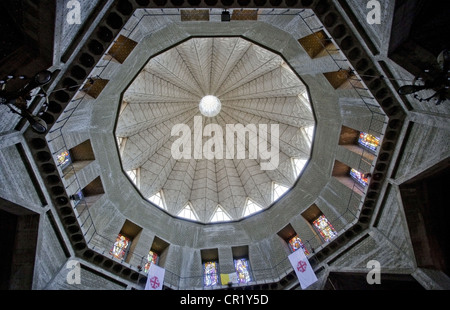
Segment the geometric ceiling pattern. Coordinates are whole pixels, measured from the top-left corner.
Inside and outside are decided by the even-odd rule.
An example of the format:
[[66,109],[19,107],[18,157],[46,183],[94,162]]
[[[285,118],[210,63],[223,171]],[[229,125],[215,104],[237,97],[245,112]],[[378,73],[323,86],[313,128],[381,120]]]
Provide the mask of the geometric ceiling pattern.
[[[258,117],[262,118],[265,113],[267,119],[271,119],[276,116],[283,117],[279,124],[285,124],[289,122],[289,117],[293,115],[295,109],[292,109],[290,114],[279,111],[275,112],[267,108],[267,106],[263,103],[273,99],[266,96],[258,97],[254,95],[258,92],[249,92],[245,97],[245,99],[239,99],[239,96],[231,96],[230,92],[221,92],[217,91],[224,88],[214,88],[215,91],[210,92],[219,97],[222,103],[222,109],[216,118],[212,119],[213,118],[202,117],[198,110],[198,103],[205,93],[204,90],[205,85],[201,83],[203,74],[208,74],[211,76],[214,74],[214,70],[202,71],[202,75],[198,76],[199,69],[208,68],[208,66],[195,67],[191,65],[195,58],[196,57],[186,55],[187,53],[183,54],[182,45],[180,45],[166,52],[168,53],[177,50],[181,60],[175,60],[175,57],[171,57],[171,62],[165,62],[161,59],[159,59],[160,68],[166,73],[161,74],[154,68],[148,68],[146,73],[144,69],[140,74],[135,76],[135,82],[131,84],[127,91],[122,93],[123,97],[122,105],[120,111],[121,113],[115,125],[115,133],[121,142],[120,143],[121,156],[123,168],[128,171],[136,169],[139,173],[135,174],[139,177],[136,185],[140,190],[143,196],[148,197],[159,190],[163,190],[166,203],[165,208],[171,213],[176,215],[186,202],[190,202],[194,207],[198,219],[201,221],[207,222],[213,211],[213,207],[207,209],[207,200],[214,202],[209,205],[214,206],[215,203],[221,204],[224,211],[225,210],[224,203],[229,196],[236,197],[241,197],[231,190],[230,189],[231,194],[227,196],[228,193],[220,185],[225,177],[230,184],[238,184],[237,179],[232,177],[232,174],[224,174],[222,171],[224,167],[229,167],[224,164],[231,162],[228,159],[201,160],[195,159],[196,160],[189,159],[174,160],[173,156],[166,156],[169,152],[171,146],[173,146],[173,141],[177,138],[166,134],[171,131],[165,130],[164,129],[165,137],[159,136],[159,130],[165,125],[168,129],[173,128],[173,124],[185,123],[190,125],[189,120],[193,120],[196,117],[201,117],[204,125],[206,124],[217,123],[219,119],[223,119],[222,124],[232,118],[236,122],[245,123],[243,119],[251,120],[246,118],[248,113],[246,103],[251,100],[250,105],[253,104],[253,108],[251,110],[251,117]],[[386,151],[392,149],[388,146],[396,141],[397,132],[387,140],[392,140],[382,148],[384,157],[381,165],[377,165],[375,172],[382,170],[381,179],[376,179],[377,174],[374,174],[374,181],[369,188],[368,200],[364,203],[362,211],[367,211],[371,212],[373,207],[377,204],[377,211],[379,204],[377,202],[378,189],[385,186],[379,186],[384,179],[385,168],[377,168],[380,166],[389,166],[389,157],[392,154]],[[250,166],[244,164],[244,160],[235,159],[231,161],[241,182],[240,188],[243,188],[245,197],[249,197],[252,195],[252,201],[260,198],[260,204],[264,194],[265,194],[267,198],[266,202],[270,200],[268,192],[260,192],[258,196],[254,193],[247,192],[247,188],[253,188],[250,186],[244,187],[242,182],[247,185],[248,180],[256,180],[257,174],[252,174],[244,169]],[[338,41],[339,43],[341,41],[345,51],[349,51],[352,47],[352,56],[355,50],[361,52],[361,50],[358,45],[357,48],[353,48],[353,44],[350,44],[350,47],[343,45],[348,42],[347,38],[351,39],[355,37],[348,33],[345,26],[347,24],[340,21],[340,14],[331,14],[327,14],[326,17],[328,29],[334,30],[333,35],[339,38],[335,31],[342,30],[341,27],[344,27],[343,33],[349,35]],[[316,66],[305,68],[311,64],[309,62],[300,62],[295,65],[297,72],[303,71],[296,68],[300,67],[309,69],[308,73],[316,74],[329,71],[324,71],[324,67],[331,67],[331,65],[327,66],[319,66],[324,63],[327,64],[326,59],[322,62],[318,61]],[[362,52],[363,56],[359,57],[357,54],[355,58],[351,57],[354,65],[357,63],[356,59],[366,60],[369,59],[369,63],[368,67],[362,63],[362,69],[358,69],[361,73],[365,73],[370,70],[378,74],[378,70],[372,70],[376,67],[371,64],[370,58],[363,55],[366,53]],[[336,248],[340,248],[339,244],[347,245],[347,243],[341,243],[344,239],[340,238],[337,242],[332,243],[330,247],[325,247],[323,251],[318,251],[316,256],[320,262],[323,258],[323,254],[328,255],[331,247],[331,254]],[[369,83],[371,90],[381,88],[381,90],[377,92],[377,97],[382,99],[390,93],[381,80],[382,86],[374,86],[375,83]],[[201,164],[205,164],[207,168],[211,167],[211,162],[214,169],[207,170],[207,172],[211,171],[212,173],[207,173],[208,176],[214,176],[213,183],[208,179],[201,181]],[[234,215],[233,219],[237,219],[242,216],[241,210],[237,209],[242,207],[240,207],[233,203],[232,206],[228,205],[227,213]],[[219,63],[227,63],[224,57],[217,56],[217,53],[223,53],[225,49],[220,50],[215,53],[210,51],[212,54],[211,58],[206,58],[210,63],[214,62],[210,59],[220,59],[220,61],[216,60],[213,65],[215,66]],[[403,113],[396,114],[389,109],[389,113],[394,121],[399,120],[400,126],[394,122],[389,122],[389,126],[396,124],[396,128],[402,127],[402,121]],[[125,202],[130,197],[116,190],[118,188],[114,187],[107,195],[113,198],[120,196],[124,197]],[[172,80],[181,75],[179,71],[183,66],[179,64],[183,64],[190,69],[185,72],[190,74],[182,77],[182,79],[178,78],[178,83]],[[329,4],[333,7],[328,1],[317,1],[317,9],[322,17],[326,14],[323,12],[323,4]],[[345,246],[345,250],[355,248],[359,249],[366,246],[365,241],[361,242],[356,242],[349,247]],[[386,104],[388,107],[392,104],[394,109],[399,107],[388,97],[383,100],[383,108]],[[100,201],[100,207],[111,206],[115,202],[108,197],[108,200]],[[349,234],[342,234],[343,237],[352,236],[354,232],[359,231],[355,228],[362,227],[358,225],[364,222],[362,220],[356,225],[354,230],[348,231]],[[97,255],[93,256],[93,252],[89,250],[83,253],[83,258],[95,257],[95,261],[97,261]],[[262,230],[261,230],[249,235],[248,239],[258,245],[257,242],[254,238],[257,234],[261,234]],[[112,102],[117,105],[112,109],[103,109],[101,116],[103,117],[103,112],[108,113],[113,110],[116,111],[118,101],[110,100]],[[103,181],[105,184],[112,183],[108,178],[109,174],[107,172],[101,175],[104,176]],[[317,145],[322,146],[323,141],[321,139],[324,135],[317,134]],[[288,100],[296,97],[294,96],[280,96],[276,99],[283,100]],[[130,206],[124,213],[128,216],[131,212],[127,211],[132,209],[133,205],[124,203],[126,207]],[[210,81],[210,88],[213,89],[211,85],[216,86],[223,86],[218,82],[213,82],[211,77]],[[307,119],[307,116],[297,113],[295,119]],[[73,218],[71,213],[69,218],[66,213],[62,218],[67,222]],[[320,109],[322,105],[319,102],[316,106],[318,111],[318,115],[321,116],[320,112],[325,111]],[[311,127],[308,127],[300,124],[296,126],[300,131]],[[146,173],[145,169],[151,167],[156,170],[152,171],[153,175]],[[282,173],[283,177],[295,179],[295,175],[290,177],[290,173]],[[172,238],[167,238],[172,233],[172,229],[162,237],[169,239],[172,243]],[[280,67],[288,71],[290,70],[281,60]],[[284,24],[286,28],[293,27],[294,23],[285,22]],[[274,172],[275,171],[264,170],[258,169],[266,175]],[[228,73],[223,75],[226,79],[231,78],[231,71],[227,71]],[[243,82],[234,85],[239,85],[243,88],[250,88]],[[330,25],[335,26],[336,23],[333,21],[333,17],[338,16],[337,27],[332,27]],[[79,246],[80,244],[76,242],[75,245],[80,252],[85,249]],[[159,56],[152,59],[148,65],[151,66],[151,61],[156,61],[154,59],[163,58],[161,53]],[[300,102],[304,104],[302,96],[298,96],[294,101],[300,100]],[[204,200],[202,201],[199,194],[202,190],[206,192],[203,194]],[[175,248],[184,241],[183,239],[179,244],[177,239],[175,245],[170,248]],[[63,102],[62,105],[67,101],[59,96],[58,102]],[[67,206],[64,205],[61,209],[61,213],[67,211]],[[229,59],[237,62],[236,56],[229,56]],[[106,103],[112,96],[104,98],[106,99],[99,103]],[[186,118],[189,111],[192,111],[191,119]],[[277,169],[281,172],[281,164],[284,160],[280,159],[280,164]],[[201,58],[197,54],[197,61],[205,60],[205,58]],[[322,99],[320,95],[312,97],[317,100]],[[316,3],[313,1],[301,1],[301,3]],[[148,92],[147,87],[151,91],[151,85],[154,85],[153,92]],[[375,251],[375,249],[369,248],[371,256]],[[270,93],[264,84],[263,88],[265,92]],[[154,79],[151,84],[146,81],[150,78]],[[198,88],[194,87],[186,87],[186,84],[191,85],[198,86]],[[98,128],[94,126],[93,131],[97,134]],[[297,35],[293,38],[301,38],[305,35]],[[240,228],[241,225],[233,225],[232,228]],[[158,147],[154,149],[150,149],[152,145],[157,145]],[[283,151],[279,153],[281,158],[281,153],[282,153],[289,157],[289,155]],[[313,91],[317,85],[311,83]],[[125,69],[129,69],[129,67],[119,71],[124,74]],[[115,80],[111,79],[109,84],[112,85]],[[183,95],[179,90],[187,90]],[[105,140],[103,135],[101,138],[93,140]],[[202,43],[189,43],[193,46]],[[294,143],[289,144],[289,147],[295,147]],[[258,124],[257,120],[252,120],[252,123]],[[117,16],[116,12],[109,15],[112,16]],[[218,46],[218,42],[212,44],[212,46]],[[121,85],[120,83],[114,83],[114,86]],[[219,38],[215,37],[214,41],[219,41]],[[213,239],[209,245],[217,241]],[[190,54],[195,55],[191,48]],[[305,76],[308,82],[312,80]],[[256,87],[260,87],[262,84],[256,84]],[[154,225],[157,226],[164,226],[165,222],[160,225]],[[154,87],[160,84],[165,86],[158,86],[159,88]],[[256,160],[252,160],[257,164],[260,163]],[[73,227],[70,222],[69,230]],[[106,74],[103,78],[110,78]],[[392,218],[392,214],[389,214],[388,218]],[[78,235],[73,234],[72,237],[78,237]],[[286,171],[288,171],[288,166],[286,163]],[[114,62],[109,67],[116,65]],[[71,72],[72,77],[76,72]],[[193,225],[193,227],[202,226],[200,225]],[[155,17],[151,17],[151,20],[155,20]],[[241,69],[235,69],[237,73]],[[252,80],[252,78],[248,78],[248,82]],[[67,94],[64,90],[61,94]],[[317,164],[317,166],[323,163],[323,161]],[[270,230],[267,235],[273,233]],[[198,246],[194,242],[193,247]],[[324,97],[326,97],[326,93],[324,90]],[[297,104],[297,107],[304,107],[302,106]],[[323,133],[321,125],[321,131],[318,133]],[[98,156],[100,164],[101,157]],[[131,80],[126,80],[125,83],[127,83]],[[208,186],[215,183],[215,186]],[[303,63],[308,64],[303,67]],[[137,73],[133,71],[133,76]],[[223,166],[218,165],[223,162]],[[278,228],[274,224],[274,229]],[[263,239],[264,244],[267,239]],[[82,50],[86,52],[87,48]],[[143,66],[139,66],[139,68],[144,68]],[[103,211],[107,208],[104,208],[100,211]],[[344,256],[338,256],[339,259]],[[284,104],[283,109],[287,106]],[[176,226],[173,230],[175,233]],[[225,241],[229,242],[230,238]],[[79,68],[78,64],[75,68]],[[117,79],[121,79],[122,75]],[[387,93],[387,95],[383,95],[383,93]],[[149,99],[153,97],[153,101]],[[93,138],[97,138],[94,134]],[[108,151],[112,151],[109,147]],[[243,174],[247,172],[247,176]],[[175,184],[179,184],[178,188]],[[99,212],[103,216],[103,212]],[[119,215],[118,218],[123,219]],[[265,234],[262,238],[266,238]],[[382,245],[381,241],[378,245]],[[124,269],[124,271],[128,271],[128,269]],[[243,44],[240,41],[238,44]],[[233,115],[232,111],[236,112]],[[317,163],[314,160],[313,164]],[[331,193],[336,195],[336,192]],[[214,195],[217,195],[217,200]],[[365,216],[362,219],[368,218]],[[163,230],[161,230],[156,233],[159,233]],[[190,257],[188,262],[191,262]],[[260,259],[265,261],[265,258]],[[319,11],[319,4],[321,9]],[[147,107],[143,108],[145,104]],[[188,108],[192,106],[191,110]],[[389,183],[387,187],[391,186]],[[106,218],[104,215],[102,219]],[[115,228],[119,227],[117,224]],[[367,226],[362,225],[363,228]],[[244,55],[240,58],[243,59]],[[119,91],[122,92],[123,88]],[[205,193],[209,190],[208,194]],[[358,68],[360,63],[358,62]],[[32,147],[38,149],[38,147]],[[367,213],[361,213],[367,215]],[[111,268],[115,270],[117,268]],[[192,125],[190,128],[193,129]],[[180,99],[185,99],[184,101]],[[232,186],[227,187],[232,188]],[[272,214],[268,212],[267,214]],[[281,222],[280,220],[277,224]],[[370,238],[369,236],[366,240]],[[114,222],[118,223],[119,221]]]
[[[244,217],[246,205],[250,202],[264,209],[274,202],[273,189],[275,184],[289,188],[293,186],[298,176],[294,168],[294,159],[309,160],[315,122],[306,87],[280,56],[260,46],[240,37],[202,37],[189,39],[150,59],[123,94],[120,112],[115,129],[115,134],[118,139],[123,171],[133,171],[136,176],[135,184],[145,199],[161,192],[165,204],[160,206],[176,217],[188,204],[195,215],[195,221],[210,223],[219,207],[230,220],[237,220]],[[221,102],[220,112],[214,117],[203,116],[199,109],[199,102],[206,95],[216,96]],[[173,147],[184,141],[180,150],[185,151],[183,158],[174,156]],[[245,130],[237,131],[229,141],[230,125]],[[239,156],[237,150],[245,144],[245,156]],[[185,132],[173,131],[177,126],[184,126]],[[214,154],[213,158],[206,156],[208,150]],[[272,156],[263,155],[264,150]],[[183,147],[191,147],[191,152]]]

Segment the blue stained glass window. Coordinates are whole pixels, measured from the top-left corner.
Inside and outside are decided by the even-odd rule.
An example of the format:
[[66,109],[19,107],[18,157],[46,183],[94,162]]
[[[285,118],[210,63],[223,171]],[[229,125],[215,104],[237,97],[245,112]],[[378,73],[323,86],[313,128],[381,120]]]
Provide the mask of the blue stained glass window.
[[203,263],[203,264],[204,286],[209,287],[209,286],[213,286],[218,284],[218,263],[215,261],[209,261]]
[[238,283],[247,283],[251,281],[250,269],[249,262],[246,258],[242,258],[238,259],[234,260],[235,269],[237,273],[237,279]]
[[359,184],[364,187],[368,185],[368,177],[362,173],[358,171],[357,170],[352,168],[350,171],[350,176]]
[[72,194],[72,198],[74,201],[74,205],[76,206],[83,200],[84,196],[82,190],[79,191],[73,195]]

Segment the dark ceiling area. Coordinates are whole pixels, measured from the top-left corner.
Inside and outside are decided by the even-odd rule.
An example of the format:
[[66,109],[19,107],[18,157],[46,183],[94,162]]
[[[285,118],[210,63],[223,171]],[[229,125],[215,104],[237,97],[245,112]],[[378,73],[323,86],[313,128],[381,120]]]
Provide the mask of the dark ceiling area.
[[437,64],[436,58],[445,49],[449,49],[450,35],[450,20],[448,17],[448,2],[435,0],[428,1],[422,0],[397,0],[396,2],[389,49],[389,57],[403,67],[416,76],[423,72],[423,70],[430,68],[430,64]]
[[449,235],[447,231],[448,221],[450,217],[448,204],[443,193],[450,188],[450,161],[446,160],[425,171],[413,179],[405,183],[400,186],[401,193],[403,200],[406,218],[408,222],[415,255],[418,266],[433,269],[440,270],[450,276],[450,248]]
[[51,66],[53,62],[53,55],[55,27],[55,20],[56,4],[55,0],[34,1],[30,0],[2,0],[0,3],[0,29],[2,30],[0,36],[0,79],[8,75],[17,75],[33,76],[38,72]]
[[[448,3],[445,1],[421,1],[421,6],[413,22],[410,34],[410,39],[423,48],[432,54],[437,57],[442,50],[449,48],[450,36],[450,20],[448,14]],[[443,31],[436,31],[437,28]]]
[[25,43],[25,38],[20,26],[21,15],[20,2],[16,2],[16,7],[9,6],[8,2],[2,1],[0,4],[0,27],[2,30],[0,36],[0,64],[4,63],[4,59],[16,50]]

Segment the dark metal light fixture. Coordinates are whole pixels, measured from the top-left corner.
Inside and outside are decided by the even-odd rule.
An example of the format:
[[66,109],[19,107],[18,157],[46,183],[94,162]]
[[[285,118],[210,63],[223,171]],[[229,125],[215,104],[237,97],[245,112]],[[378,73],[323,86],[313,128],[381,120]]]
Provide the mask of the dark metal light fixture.
[[[6,79],[0,80],[0,103],[8,106],[12,112],[19,115],[30,123],[33,130],[39,133],[45,133],[47,130],[47,125],[44,120],[33,114],[28,110],[27,104],[27,100],[31,100],[31,92],[36,88],[41,87],[46,84],[51,80],[52,74],[50,71],[45,70],[38,73],[23,87],[19,89],[10,91],[6,89],[8,82],[15,78],[11,75],[6,77]],[[26,79],[25,75],[17,77],[22,80]],[[41,89],[44,96],[46,96],[45,91]]]
[[231,18],[230,17],[230,12],[226,11],[228,10],[223,10],[221,14],[221,21],[224,22],[229,22]]
[[[438,105],[445,101],[450,99],[450,75],[449,77],[450,69],[450,53],[448,50],[444,50],[438,55],[437,60],[439,66],[439,70],[425,70],[429,77],[425,79],[421,77],[417,76],[414,80],[412,85],[404,85],[397,90],[400,95],[407,95],[414,94],[414,98],[420,101],[420,102],[424,101],[428,102],[435,97],[436,101],[436,105]],[[425,98],[420,97],[417,93],[423,90],[434,90],[435,92],[432,96]]]

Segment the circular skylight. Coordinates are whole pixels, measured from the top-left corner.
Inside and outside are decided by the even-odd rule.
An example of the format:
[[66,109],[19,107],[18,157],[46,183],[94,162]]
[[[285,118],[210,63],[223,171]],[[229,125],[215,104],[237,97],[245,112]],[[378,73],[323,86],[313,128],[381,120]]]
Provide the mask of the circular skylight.
[[200,101],[199,105],[199,109],[202,114],[207,117],[213,117],[219,114],[219,113],[221,109],[221,103],[219,99],[215,96],[211,95],[208,95],[203,97]]

